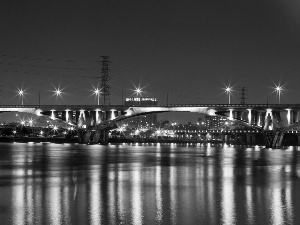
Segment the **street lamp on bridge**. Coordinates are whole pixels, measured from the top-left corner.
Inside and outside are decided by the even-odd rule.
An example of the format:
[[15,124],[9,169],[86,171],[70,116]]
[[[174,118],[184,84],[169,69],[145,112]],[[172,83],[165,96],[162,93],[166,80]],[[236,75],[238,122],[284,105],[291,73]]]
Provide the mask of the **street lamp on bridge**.
[[275,92],[277,92],[278,96],[278,102],[280,105],[280,96],[283,89],[283,87],[279,85],[275,87]]
[[56,99],[60,97],[61,97],[63,92],[62,93],[62,89],[58,88],[55,88],[54,92],[53,90],[54,94],[55,96],[56,94]]
[[20,89],[18,90],[18,94],[21,98],[21,102],[23,106],[23,100],[25,92],[24,90]]
[[96,88],[96,89],[93,90],[93,94],[97,96],[97,100],[99,106],[100,104],[100,99],[101,89]]
[[138,97],[140,95],[141,97],[142,93],[141,95],[142,91],[142,88],[138,87],[134,90],[134,94]]
[[228,95],[229,100],[228,98],[229,101],[229,105],[230,103],[230,96],[232,91],[232,87],[228,86],[226,88],[225,86],[225,91]]

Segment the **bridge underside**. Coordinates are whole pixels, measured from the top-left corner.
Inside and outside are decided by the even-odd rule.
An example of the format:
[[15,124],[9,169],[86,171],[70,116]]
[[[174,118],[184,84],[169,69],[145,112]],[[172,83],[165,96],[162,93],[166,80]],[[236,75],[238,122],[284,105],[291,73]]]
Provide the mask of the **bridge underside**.
[[171,106],[128,107],[122,106],[113,106],[101,109],[94,106],[86,106],[84,110],[79,105],[75,110],[70,106],[52,106],[34,107],[30,106],[14,107],[0,107],[0,112],[21,112],[32,113],[40,116],[42,115],[50,117],[52,119],[59,119],[65,121],[66,123],[76,125],[82,134],[81,141],[87,143],[93,142],[96,143],[103,143],[107,142],[107,134],[109,130],[116,128],[118,122],[131,118],[155,113],[170,112],[194,112],[214,116],[222,116],[232,120],[237,120],[251,127],[262,131],[265,138],[265,143],[267,147],[281,147],[283,134],[288,131],[295,129],[300,126],[299,122],[300,116],[300,105],[295,105],[294,109],[288,105],[193,105],[175,106]]

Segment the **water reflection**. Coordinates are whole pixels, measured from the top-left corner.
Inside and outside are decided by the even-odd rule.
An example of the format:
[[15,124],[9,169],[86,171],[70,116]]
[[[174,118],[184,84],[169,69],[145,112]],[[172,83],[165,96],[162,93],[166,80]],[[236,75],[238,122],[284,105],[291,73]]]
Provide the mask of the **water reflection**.
[[142,212],[143,206],[142,196],[141,183],[141,176],[140,165],[138,165],[135,170],[136,171],[132,171],[132,201],[131,199],[132,205],[132,212],[131,210],[132,218],[132,224],[136,224],[138,225],[143,224],[143,210]]
[[171,224],[176,224],[177,206],[177,190],[176,186],[177,182],[177,171],[175,166],[173,166],[175,162],[174,163],[175,154],[173,153],[170,154],[171,159],[170,174],[170,181],[169,179],[170,185],[170,202],[171,220]]
[[152,145],[138,145],[100,146],[40,144],[1,144],[0,156],[0,220],[5,224],[199,224],[292,224],[299,220],[299,213],[295,213],[300,205],[299,191],[300,186],[298,174],[300,170],[298,149],[278,150],[271,151],[255,147],[246,149],[242,147],[220,146]]
[[236,222],[236,213],[234,197],[235,190],[234,189],[234,171],[233,169],[234,153],[235,152],[230,149],[226,149],[223,153],[222,162],[222,195],[221,199],[222,215],[222,224],[228,225],[235,224]]

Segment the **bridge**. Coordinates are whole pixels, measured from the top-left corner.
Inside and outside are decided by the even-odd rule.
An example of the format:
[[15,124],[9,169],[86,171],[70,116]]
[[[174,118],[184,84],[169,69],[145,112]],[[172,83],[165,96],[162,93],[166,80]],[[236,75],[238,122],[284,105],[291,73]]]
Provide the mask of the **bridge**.
[[143,115],[166,112],[191,112],[215,116],[222,116],[232,120],[237,120],[242,122],[248,126],[259,129],[263,132],[266,146],[274,148],[281,146],[283,135],[287,132],[297,128],[300,124],[300,104],[174,104],[170,105],[146,106],[135,106],[113,105],[108,106],[90,105],[0,105],[0,112],[23,112],[35,114],[38,116],[47,116],[54,120],[57,119],[65,121],[65,122],[78,128],[81,140],[86,143],[107,143],[108,131],[115,128],[117,123],[126,119]]

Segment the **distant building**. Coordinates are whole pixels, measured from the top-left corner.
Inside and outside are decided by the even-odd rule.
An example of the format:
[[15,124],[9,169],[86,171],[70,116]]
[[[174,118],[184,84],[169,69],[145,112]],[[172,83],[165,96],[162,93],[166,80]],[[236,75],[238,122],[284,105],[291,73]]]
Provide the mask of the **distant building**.
[[203,126],[207,129],[217,129],[223,127],[225,123],[227,120],[227,119],[222,117],[216,116],[212,116],[206,115],[203,120],[202,125]]
[[[153,125],[157,123],[157,114],[147,114],[149,115],[144,115],[128,119],[126,121],[129,125],[140,126],[144,126]],[[130,98],[126,98],[124,104],[126,106],[157,106],[157,99],[153,97],[132,97]]]

